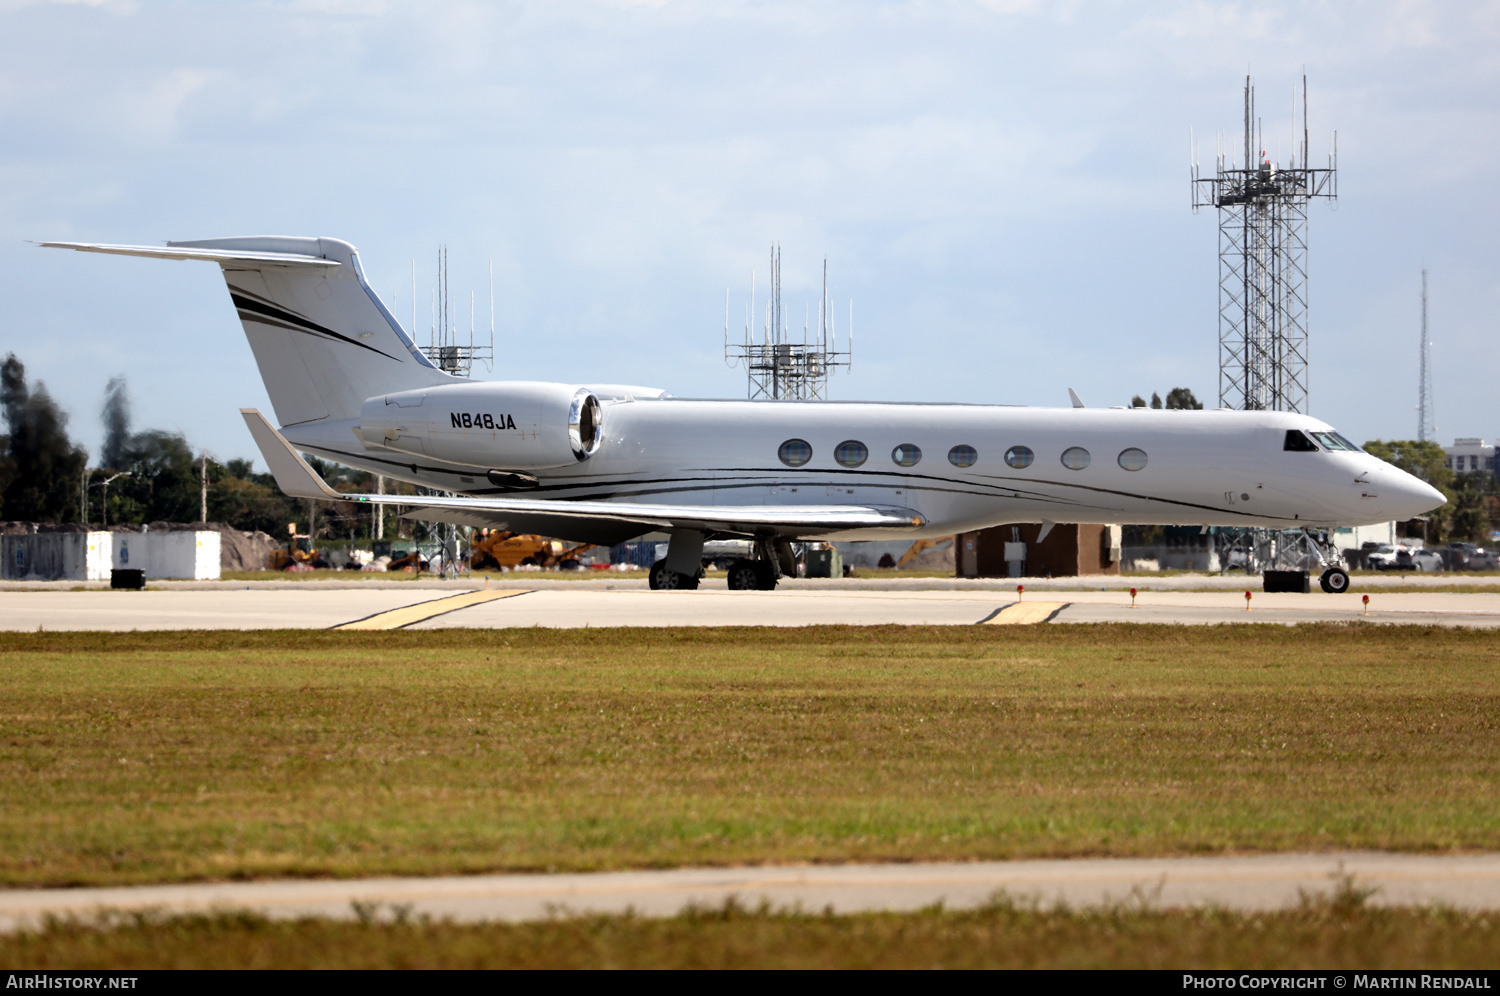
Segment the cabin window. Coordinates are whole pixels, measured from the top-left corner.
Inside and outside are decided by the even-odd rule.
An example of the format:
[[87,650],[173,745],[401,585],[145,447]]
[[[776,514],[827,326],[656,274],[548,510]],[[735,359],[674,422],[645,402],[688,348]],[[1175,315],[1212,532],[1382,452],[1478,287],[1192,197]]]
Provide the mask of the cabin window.
[[956,467],[963,468],[972,467],[977,461],[978,457],[977,450],[969,445],[961,444],[953,447],[948,454],[949,462]]
[[813,453],[811,445],[804,440],[795,438],[785,441],[780,447],[778,453],[781,462],[790,467],[799,467],[805,465],[811,460]]
[[1138,448],[1127,448],[1119,454],[1117,462],[1122,469],[1129,471],[1139,471],[1146,467],[1148,460],[1146,452]]
[[1325,449],[1332,452],[1344,451],[1363,452],[1360,448],[1336,432],[1319,432],[1315,431],[1310,433]]
[[1301,430],[1291,429],[1286,431],[1284,446],[1284,451],[1295,452],[1317,452],[1318,448]]
[[836,462],[845,467],[851,468],[858,467],[865,463],[869,455],[869,451],[864,443],[854,440],[847,440],[837,445],[834,454]]
[[1004,454],[1004,462],[1013,469],[1023,469],[1030,466],[1034,460],[1034,452],[1028,447],[1021,445],[1010,447]]
[[921,459],[922,454],[920,448],[914,444],[899,444],[892,450],[892,461],[901,467],[911,467],[916,465]]
[[1089,466],[1091,459],[1089,452],[1083,447],[1071,447],[1063,452],[1061,459],[1062,464],[1070,470],[1082,470]]

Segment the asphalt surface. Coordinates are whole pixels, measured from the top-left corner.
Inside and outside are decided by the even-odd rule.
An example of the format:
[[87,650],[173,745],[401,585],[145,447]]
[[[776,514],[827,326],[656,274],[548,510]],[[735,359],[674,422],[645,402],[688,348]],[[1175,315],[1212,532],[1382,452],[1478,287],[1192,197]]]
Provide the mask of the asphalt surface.
[[1013,587],[843,589],[794,581],[773,592],[731,592],[717,585],[690,592],[654,592],[635,584],[562,583],[484,587],[471,582],[310,584],[221,582],[213,585],[164,586],[143,591],[71,590],[61,587],[0,590],[0,630],[21,631],[333,628],[450,628],[672,626],[718,626],[1059,624],[1097,622],[1189,624],[1349,621],[1500,628],[1500,593],[1443,593],[1403,588],[1331,594],[1267,594],[1252,589],[1248,611],[1243,588],[1182,591],[1140,589],[1133,602],[1127,590],[1103,584],[1104,590],[1080,590],[1076,578],[1073,589],[1030,589],[1019,595]]
[[719,906],[732,898],[749,906],[847,913],[880,910],[913,910],[939,903],[951,908],[973,908],[1004,894],[1018,901],[1086,909],[1125,903],[1160,908],[1216,906],[1243,911],[1293,908],[1309,896],[1329,896],[1346,887],[1367,891],[1370,904],[1397,906],[1441,905],[1468,910],[1500,910],[1500,855],[1435,856],[1353,852],[1348,853],[1142,859],[1082,859],[1037,861],[686,869],[577,874],[532,874],[408,879],[320,880],[0,891],[0,931],[37,926],[47,916],[88,918],[107,910],[176,914],[248,909],[274,918],[427,916],[463,921],[526,921],[568,914],[633,912],[647,916],[671,916],[691,906]]

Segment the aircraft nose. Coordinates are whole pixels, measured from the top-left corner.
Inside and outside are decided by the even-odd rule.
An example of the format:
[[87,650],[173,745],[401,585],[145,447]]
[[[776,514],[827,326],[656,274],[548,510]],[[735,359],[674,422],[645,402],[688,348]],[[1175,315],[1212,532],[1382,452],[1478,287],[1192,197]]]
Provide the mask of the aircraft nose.
[[1441,507],[1447,500],[1443,493],[1415,476],[1395,468],[1391,468],[1382,475],[1385,479],[1382,483],[1382,497],[1390,507],[1391,516],[1395,519],[1410,519]]

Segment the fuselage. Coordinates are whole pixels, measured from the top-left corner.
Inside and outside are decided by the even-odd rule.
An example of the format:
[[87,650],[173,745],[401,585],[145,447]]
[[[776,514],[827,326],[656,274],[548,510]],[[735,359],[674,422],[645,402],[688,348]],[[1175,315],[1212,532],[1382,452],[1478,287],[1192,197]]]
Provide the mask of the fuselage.
[[[716,505],[848,504],[913,509],[927,521],[922,530],[892,533],[890,538],[948,534],[1008,522],[1055,522],[1288,527],[1328,527],[1412,518],[1442,504],[1444,496],[1419,480],[1358,449],[1288,448],[1289,430],[1311,440],[1332,427],[1307,416],[1274,412],[1015,407],[980,405],[634,399],[603,399],[598,445],[589,457],[534,472],[539,484],[527,497]],[[427,452],[464,453],[464,462],[388,450],[359,439],[357,420],[285,428],[293,444],[336,461],[420,485],[472,495],[497,494],[485,475],[506,468],[493,457],[507,429],[470,417],[466,427],[456,415],[429,423]],[[503,411],[504,384],[473,384],[467,391],[482,399],[492,387],[498,410]],[[846,538],[879,539],[885,534],[866,529]]]

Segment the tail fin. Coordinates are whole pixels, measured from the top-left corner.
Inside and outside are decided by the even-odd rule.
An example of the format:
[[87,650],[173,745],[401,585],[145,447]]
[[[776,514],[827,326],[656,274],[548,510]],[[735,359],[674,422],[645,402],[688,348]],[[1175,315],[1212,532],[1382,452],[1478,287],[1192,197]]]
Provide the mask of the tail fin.
[[385,393],[450,383],[453,379],[429,362],[365,281],[354,246],[336,239],[260,236],[167,243],[166,248],[44,242],[54,247],[163,258],[211,260],[219,263],[277,417],[282,426],[321,421],[359,418],[364,399]]

